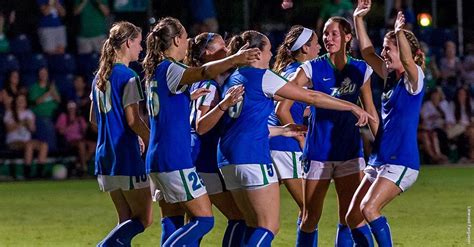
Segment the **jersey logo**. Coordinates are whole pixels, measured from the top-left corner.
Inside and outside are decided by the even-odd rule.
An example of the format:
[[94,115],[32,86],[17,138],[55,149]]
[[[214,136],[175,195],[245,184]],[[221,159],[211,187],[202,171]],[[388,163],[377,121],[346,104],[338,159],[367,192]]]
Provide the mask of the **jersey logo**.
[[382,93],[382,100],[386,100],[390,99],[393,93],[393,89],[389,90],[388,92],[384,93]]
[[331,80],[331,78],[323,78],[323,81],[327,81]]
[[343,81],[340,88],[336,87],[331,88],[332,92],[331,91],[331,96],[338,96],[352,94],[355,92],[356,88],[356,84],[352,82],[350,78],[346,77]]

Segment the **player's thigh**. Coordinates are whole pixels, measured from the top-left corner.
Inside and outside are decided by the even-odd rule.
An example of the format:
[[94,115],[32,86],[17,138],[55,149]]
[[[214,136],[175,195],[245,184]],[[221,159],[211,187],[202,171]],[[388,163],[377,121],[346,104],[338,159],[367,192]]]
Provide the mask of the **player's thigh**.
[[231,192],[227,191],[222,193],[214,194],[209,196],[212,203],[213,204],[222,212],[227,219],[232,220],[239,220],[243,219],[243,216],[232,195]]

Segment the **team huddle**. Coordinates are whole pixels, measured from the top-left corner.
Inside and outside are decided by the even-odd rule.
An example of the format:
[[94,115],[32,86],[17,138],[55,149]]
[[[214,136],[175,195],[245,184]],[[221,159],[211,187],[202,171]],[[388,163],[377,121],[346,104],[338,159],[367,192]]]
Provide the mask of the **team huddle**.
[[[280,184],[284,184],[298,206],[296,246],[318,246],[318,226],[326,193],[333,179],[337,193],[339,220],[335,246],[346,246],[392,246],[390,226],[380,211],[398,195],[412,186],[418,175],[420,162],[418,157],[417,136],[418,117],[424,93],[423,75],[424,55],[414,34],[404,29],[405,19],[402,13],[398,14],[394,29],[385,35],[382,52],[377,55],[364,26],[364,17],[371,8],[371,0],[359,0],[354,16],[354,26],[363,60],[348,56],[353,26],[343,17],[332,17],[325,23],[322,37],[304,26],[293,26],[278,49],[274,65],[270,70],[271,43],[264,34],[251,29],[233,37],[226,43],[220,34],[206,32],[189,39],[185,29],[178,19],[167,17],[159,20],[146,36],[146,54],[143,61],[145,90],[136,73],[128,67],[129,63],[138,60],[142,38],[141,29],[128,22],[115,22],[102,49],[99,68],[92,87],[91,121],[98,129],[95,169],[100,189],[110,193],[118,214],[119,223],[97,246],[130,246],[132,238],[152,224],[152,201],[158,202],[161,210],[161,246],[199,246],[201,240],[214,226],[212,204],[229,220],[222,241],[222,246],[270,246],[279,229],[280,201]],[[370,76],[374,72],[384,80],[380,121],[372,99]],[[360,127],[367,125],[376,139],[367,166],[363,157]],[[149,120],[147,125],[140,117],[139,103],[145,99]],[[322,40],[327,53],[318,57],[320,47],[318,38]],[[307,116],[307,128],[303,125]]]

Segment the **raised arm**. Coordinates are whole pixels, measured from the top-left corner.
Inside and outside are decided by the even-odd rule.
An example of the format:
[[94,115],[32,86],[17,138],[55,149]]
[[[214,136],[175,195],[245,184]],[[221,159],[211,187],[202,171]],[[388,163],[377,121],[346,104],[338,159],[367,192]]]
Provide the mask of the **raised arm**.
[[411,51],[410,45],[405,35],[403,28],[405,24],[405,18],[402,12],[399,10],[395,24],[395,30],[398,48],[400,60],[408,77],[411,89],[412,92],[416,92],[419,84],[418,79],[418,70]]
[[385,79],[387,75],[384,63],[382,58],[376,54],[375,50],[371,41],[367,33],[363,18],[370,10],[371,4],[371,0],[358,0],[358,4],[355,10],[353,15],[356,35],[359,42],[360,50],[363,58],[374,70],[381,78]]
[[230,69],[235,67],[249,64],[258,60],[261,52],[258,48],[246,49],[249,45],[245,45],[240,51],[233,55],[227,57],[223,59],[214,61],[207,63],[200,67],[191,67],[187,68],[182,77],[180,81],[180,85],[184,85],[191,84],[198,81],[215,78],[218,75]]

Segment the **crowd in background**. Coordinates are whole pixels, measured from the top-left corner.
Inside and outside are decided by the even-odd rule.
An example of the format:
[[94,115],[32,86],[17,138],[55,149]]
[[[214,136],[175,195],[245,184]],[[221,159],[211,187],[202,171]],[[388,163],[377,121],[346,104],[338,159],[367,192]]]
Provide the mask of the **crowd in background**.
[[[102,44],[113,16],[119,15],[114,9],[118,5],[107,0],[69,0],[2,1],[0,13],[0,122],[0,163],[11,157],[23,159],[18,166],[11,165],[8,175],[20,179],[46,176],[44,169],[51,161],[50,157],[72,153],[76,158],[70,169],[73,175],[80,176],[92,172],[87,167],[94,155],[96,133],[88,122],[90,85],[93,78]],[[441,46],[437,37],[423,38],[423,30],[418,29],[414,11],[405,1],[396,0],[385,27],[393,26],[395,15],[399,10],[403,11],[411,28],[420,34],[426,56],[426,74],[427,96],[422,108],[418,137],[423,163],[453,163],[472,162],[474,158],[473,92],[474,88],[474,45],[472,41],[465,46],[466,54],[460,58],[454,36],[448,36]],[[220,30],[212,0],[206,1],[190,1],[190,6],[197,11],[191,25],[194,33]],[[336,15],[350,17],[353,6],[349,0],[327,0],[313,24],[319,34],[325,19]],[[374,93],[375,103],[380,102],[376,87]],[[141,74],[141,67],[134,63],[133,68]],[[37,8],[37,15],[32,15],[32,8]],[[376,37],[384,31],[370,33]],[[353,47],[353,52],[357,55],[357,47]],[[376,42],[375,46],[380,46],[382,42]],[[378,83],[375,77],[372,83]],[[380,40],[380,36],[373,39]]]

